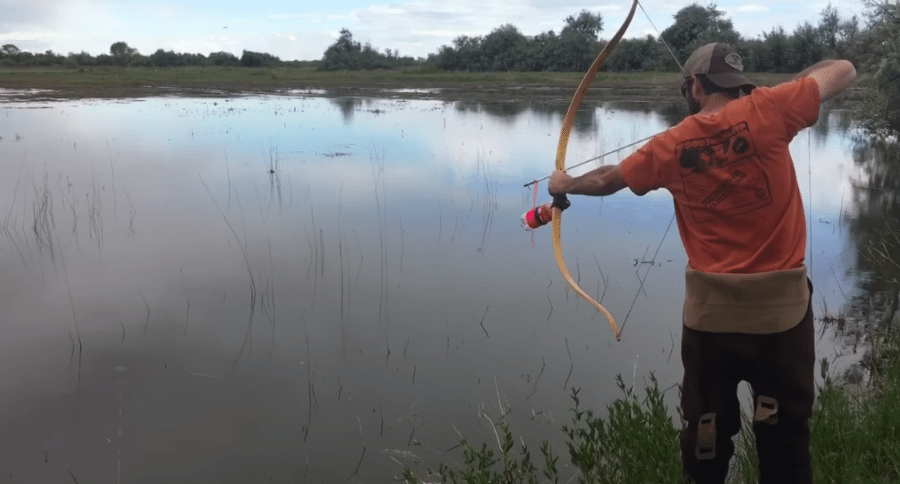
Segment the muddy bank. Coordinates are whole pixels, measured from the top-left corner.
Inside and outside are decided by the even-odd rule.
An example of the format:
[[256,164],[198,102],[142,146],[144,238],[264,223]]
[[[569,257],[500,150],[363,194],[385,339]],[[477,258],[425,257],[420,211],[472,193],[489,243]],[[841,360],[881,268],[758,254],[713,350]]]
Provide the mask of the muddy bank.
[[[205,68],[201,69],[95,68],[91,69],[0,69],[0,97],[19,99],[127,98],[155,96],[236,96],[272,94],[446,100],[499,101],[523,103],[558,103],[570,101],[584,73],[525,72],[521,73],[494,72],[488,73],[442,72],[378,71],[321,72],[309,69],[247,69]],[[604,73],[599,74],[588,95],[589,100],[631,100],[649,102],[681,102],[678,89],[681,77],[678,73]],[[763,85],[773,81],[761,79]]]
[[[448,101],[511,102],[529,104],[566,104],[572,99],[584,73],[520,72],[491,72],[487,73],[383,71],[321,72],[308,69],[267,69],[193,68],[163,69],[141,68],[96,68],[92,69],[0,69],[0,102],[13,101],[68,99],[107,99],[164,96],[199,97],[237,97],[255,95],[293,95],[335,97],[367,97]],[[677,72],[616,73],[600,72],[588,93],[585,102],[621,101],[683,104],[679,89],[682,77]],[[771,86],[791,78],[785,74],[754,73],[747,76],[759,86]],[[860,99],[862,91],[855,89],[835,102],[845,102]]]
[[[422,100],[500,102],[560,104],[569,102],[577,86],[467,85],[409,85],[389,84],[319,86],[313,85],[258,86],[250,84],[237,84],[193,86],[161,85],[82,87],[31,84],[27,86],[6,83],[0,90],[0,100],[17,100],[87,99],[92,98],[107,99],[164,96],[195,97],[235,97],[255,95],[297,95],[331,97],[368,97]],[[620,101],[682,103],[676,87],[655,85],[634,86],[600,85],[591,87],[587,100],[596,101]]]

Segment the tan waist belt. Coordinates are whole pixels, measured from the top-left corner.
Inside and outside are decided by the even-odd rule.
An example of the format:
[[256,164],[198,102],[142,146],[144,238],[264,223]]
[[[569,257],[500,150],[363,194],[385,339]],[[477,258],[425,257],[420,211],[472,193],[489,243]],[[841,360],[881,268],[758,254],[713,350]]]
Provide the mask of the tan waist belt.
[[796,326],[806,314],[810,296],[806,266],[802,264],[800,268],[752,274],[732,274],[708,273],[686,268],[686,292],[684,308],[684,325],[699,331],[762,334],[783,332]]

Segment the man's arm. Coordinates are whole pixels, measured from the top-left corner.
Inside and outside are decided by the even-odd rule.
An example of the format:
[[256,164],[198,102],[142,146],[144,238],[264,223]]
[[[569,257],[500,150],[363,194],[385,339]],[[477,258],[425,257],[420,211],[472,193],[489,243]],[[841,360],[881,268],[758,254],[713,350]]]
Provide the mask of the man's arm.
[[551,175],[548,185],[549,195],[557,195],[566,194],[600,196],[610,195],[628,186],[618,165],[608,165],[599,167],[578,177],[572,177],[562,171],[557,170]]
[[820,98],[822,102],[839,94],[845,90],[856,81],[856,70],[851,62],[844,60],[824,60],[806,69],[795,76],[794,79],[809,77],[815,79],[819,87]]

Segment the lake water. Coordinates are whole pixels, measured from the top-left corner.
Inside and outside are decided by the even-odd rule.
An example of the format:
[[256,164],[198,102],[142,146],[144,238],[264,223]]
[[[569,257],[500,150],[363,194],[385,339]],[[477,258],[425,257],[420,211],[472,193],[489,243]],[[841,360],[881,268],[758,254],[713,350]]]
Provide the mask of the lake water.
[[[571,272],[625,327],[619,343],[602,316],[567,287],[554,262],[549,226],[531,233],[520,228],[519,216],[532,207],[534,192],[522,185],[550,173],[565,106],[328,97],[295,94],[231,98],[156,97],[155,99],[0,102],[0,454],[0,481],[49,482],[385,482],[409,465],[418,470],[460,462],[460,434],[475,443],[495,441],[491,423],[504,416],[536,453],[538,441],[549,438],[563,455],[561,426],[569,420],[571,388],[581,388],[580,401],[600,412],[618,393],[615,375],[640,386],[653,371],[674,405],[681,374],[679,348],[685,260],[667,191],[636,197],[627,190],[606,199],[575,197],[563,221],[563,249]],[[861,172],[854,162],[845,113],[824,111],[817,126],[800,134],[792,145],[811,235],[809,255],[817,316],[839,309],[855,290],[855,246],[845,220],[855,212],[851,183]],[[681,107],[599,103],[582,109],[567,152],[570,165],[659,132],[682,117]],[[827,333],[820,339],[819,354],[834,358],[838,346]],[[630,148],[573,172],[616,162],[635,149]],[[547,201],[546,183],[540,183],[537,201]]]

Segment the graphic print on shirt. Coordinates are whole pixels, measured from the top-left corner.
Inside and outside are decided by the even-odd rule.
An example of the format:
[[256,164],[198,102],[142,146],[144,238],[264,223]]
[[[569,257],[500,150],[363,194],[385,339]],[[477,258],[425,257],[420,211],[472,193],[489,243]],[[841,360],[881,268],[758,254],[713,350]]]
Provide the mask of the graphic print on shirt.
[[689,140],[676,145],[676,155],[681,168],[680,172],[689,209],[695,222],[701,223],[754,211],[772,203],[769,180],[760,160],[746,121],[722,131],[711,137]]

